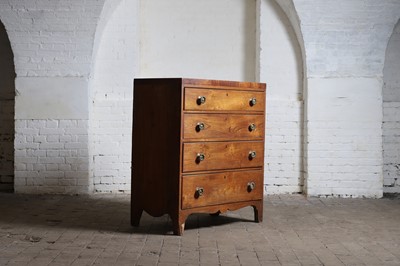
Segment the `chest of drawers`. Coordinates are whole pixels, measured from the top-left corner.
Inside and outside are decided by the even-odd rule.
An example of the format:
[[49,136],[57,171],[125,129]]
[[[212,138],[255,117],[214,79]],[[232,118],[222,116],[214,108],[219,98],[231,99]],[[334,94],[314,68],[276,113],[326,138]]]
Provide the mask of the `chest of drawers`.
[[256,223],[262,221],[263,203],[263,177],[265,122],[265,95],[266,85],[261,83],[172,78],[173,79],[134,79],[134,90],[132,169],[131,224],[138,227],[143,210],[155,217],[167,214],[171,217],[174,233],[180,236],[183,232],[186,218],[193,213],[206,213],[215,214],[248,206],[253,206]]

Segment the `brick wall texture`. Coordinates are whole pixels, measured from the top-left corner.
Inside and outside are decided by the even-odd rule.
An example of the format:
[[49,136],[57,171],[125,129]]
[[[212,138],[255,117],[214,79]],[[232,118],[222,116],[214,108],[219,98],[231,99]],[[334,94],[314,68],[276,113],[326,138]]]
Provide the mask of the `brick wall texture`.
[[[272,83],[268,92],[267,109],[266,154],[265,181],[267,193],[293,193],[304,192],[313,196],[356,197],[381,197],[383,192],[399,192],[399,84],[399,30],[392,31],[400,16],[400,2],[393,0],[338,0],[334,1],[314,0],[257,0],[257,33],[258,53],[256,75],[261,82]],[[0,189],[13,187],[18,193],[63,193],[130,192],[130,157],[132,110],[132,79],[140,74],[140,37],[145,35],[147,29],[140,28],[141,35],[137,34],[141,14],[139,0],[17,0],[2,0],[0,4],[0,19],[5,29],[0,28],[0,68],[8,70],[0,72]],[[24,92],[40,88],[34,99],[48,98],[46,90],[56,92],[79,83],[84,95],[88,95],[88,102],[73,101],[54,112],[44,104],[14,107],[19,98],[14,84],[24,84]],[[175,57],[169,58],[189,69],[195,62]],[[202,45],[190,47],[197,53],[203,53]],[[202,7],[208,10],[213,7],[203,3]],[[213,58],[215,64],[228,65]],[[30,80],[34,81],[35,87],[29,87]],[[273,43],[270,38],[283,41]],[[145,62],[152,65],[161,62]]]
[[88,127],[88,120],[16,120],[15,151],[15,191],[21,193],[63,193],[67,194],[80,193],[88,193],[89,186],[88,181],[88,137],[87,133]]

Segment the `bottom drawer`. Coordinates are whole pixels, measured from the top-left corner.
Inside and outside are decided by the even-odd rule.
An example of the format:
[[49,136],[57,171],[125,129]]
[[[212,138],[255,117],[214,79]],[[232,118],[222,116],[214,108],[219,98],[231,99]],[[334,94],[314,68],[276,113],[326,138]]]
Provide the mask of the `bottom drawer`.
[[210,174],[183,176],[182,179],[182,209],[187,209],[197,207],[201,207],[220,204],[252,200],[263,199],[263,170],[253,170],[251,171],[229,172]]

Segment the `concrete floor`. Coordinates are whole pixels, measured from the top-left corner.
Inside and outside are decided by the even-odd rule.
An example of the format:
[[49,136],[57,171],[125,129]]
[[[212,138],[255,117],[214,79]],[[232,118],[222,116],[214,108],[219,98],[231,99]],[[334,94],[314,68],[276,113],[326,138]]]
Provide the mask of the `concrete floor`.
[[183,237],[171,235],[171,222],[167,216],[154,218],[144,214],[139,228],[132,228],[129,223],[130,199],[129,195],[63,196],[31,196],[8,194],[0,194],[0,265],[210,265],[400,265],[400,197],[377,199],[330,199],[306,198],[300,195],[288,196],[270,196],[265,198],[264,213],[264,222],[259,224],[252,222],[253,215],[252,208],[246,208],[216,217],[205,215],[191,215],[188,219]]

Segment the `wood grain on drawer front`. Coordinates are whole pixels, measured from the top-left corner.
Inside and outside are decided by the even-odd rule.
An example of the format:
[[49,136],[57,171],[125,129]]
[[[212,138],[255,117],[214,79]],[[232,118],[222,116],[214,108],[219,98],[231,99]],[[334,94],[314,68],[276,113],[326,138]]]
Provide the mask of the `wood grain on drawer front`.
[[[265,96],[264,92],[248,91],[223,90],[217,89],[207,89],[189,88],[185,88],[185,94],[184,109],[188,110],[231,111],[256,111],[263,112],[265,105]],[[198,99],[200,97],[205,97],[205,103],[200,103]],[[251,99],[255,99],[256,103],[253,105],[250,103]]]
[[240,115],[218,114],[184,114],[184,121],[183,119],[184,126],[183,135],[184,139],[253,139],[262,139],[264,135],[264,115]]
[[[210,142],[188,143],[183,143],[183,172],[198,171],[241,168],[256,167],[261,167],[263,163],[264,146],[262,141],[244,141],[240,142]],[[255,157],[251,158],[250,152],[255,152]],[[204,160],[200,160],[202,154]]]
[[221,204],[233,202],[263,199],[263,174],[262,170],[255,170],[253,171],[227,172],[214,174],[182,176],[182,209]]

